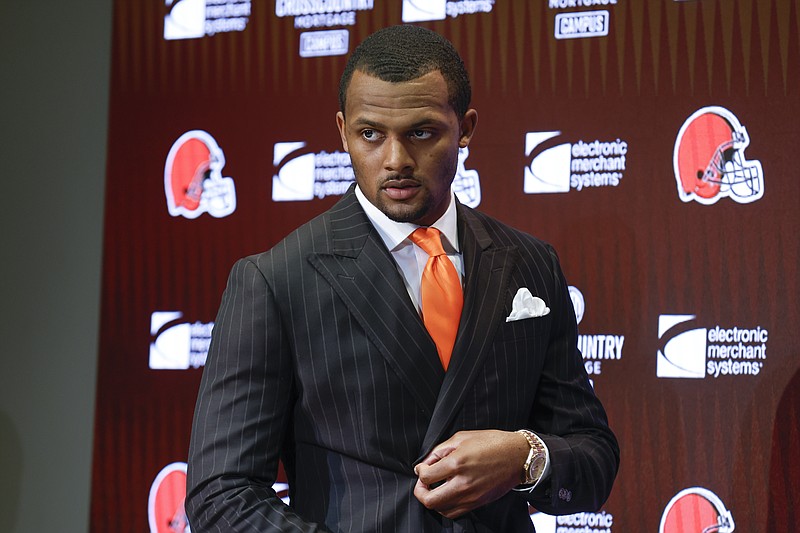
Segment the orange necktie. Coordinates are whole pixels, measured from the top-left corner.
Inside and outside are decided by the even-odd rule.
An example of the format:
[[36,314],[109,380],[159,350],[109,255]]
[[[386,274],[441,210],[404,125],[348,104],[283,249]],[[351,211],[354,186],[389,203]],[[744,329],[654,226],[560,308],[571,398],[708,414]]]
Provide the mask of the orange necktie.
[[410,239],[429,255],[421,280],[421,291],[423,322],[436,345],[441,363],[446,371],[452,354],[463,305],[463,294],[459,274],[443,249],[439,231],[430,227],[420,227],[410,235]]

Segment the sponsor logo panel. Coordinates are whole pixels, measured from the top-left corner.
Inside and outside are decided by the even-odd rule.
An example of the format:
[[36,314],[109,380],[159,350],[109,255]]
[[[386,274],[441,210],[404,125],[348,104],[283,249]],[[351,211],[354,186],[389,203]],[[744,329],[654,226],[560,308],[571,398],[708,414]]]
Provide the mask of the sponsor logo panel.
[[225,164],[225,156],[214,138],[207,132],[200,130],[192,130],[181,135],[172,145],[166,159],[164,174],[164,184],[168,211],[173,217],[182,216],[193,220],[205,212],[216,218],[228,216],[236,210],[236,196],[233,178],[222,176],[222,169]]
[[764,191],[764,177],[760,161],[746,159],[745,150],[750,144],[750,138],[746,129],[732,112],[725,108],[717,106],[708,106],[698,110],[688,117],[679,130],[673,152],[673,168],[679,197],[684,202],[694,201],[708,206],[726,197],[740,204],[752,203],[762,198]]
[[603,140],[564,142],[561,131],[526,132],[525,145],[525,155],[529,163],[525,166],[523,190],[528,194],[579,192],[590,189],[619,186],[624,176],[627,160],[628,142],[619,138],[612,140]]
[[164,19],[164,40],[191,39],[214,35],[218,33],[237,32],[244,31],[248,24],[252,9],[251,0],[165,0],[165,5],[169,10]]
[[153,339],[150,345],[149,354],[149,368],[155,370],[185,370],[191,368],[198,368],[205,365],[211,340],[214,322],[205,323],[197,321],[191,323],[181,321],[183,313],[179,311],[157,311],[152,313],[151,318],[150,334]]
[[661,518],[659,533],[682,533],[691,531],[723,533],[732,533],[735,529],[734,521],[731,513],[725,506],[721,499],[714,492],[702,487],[691,487],[678,492],[667,504]]
[[659,348],[657,352],[656,375],[660,378],[686,378],[701,379],[707,376],[718,378],[722,376],[730,376],[741,378],[759,375],[767,359],[768,330],[759,325],[748,327],[735,326],[726,328],[719,325],[704,327],[698,324],[696,315],[660,315],[658,325]]

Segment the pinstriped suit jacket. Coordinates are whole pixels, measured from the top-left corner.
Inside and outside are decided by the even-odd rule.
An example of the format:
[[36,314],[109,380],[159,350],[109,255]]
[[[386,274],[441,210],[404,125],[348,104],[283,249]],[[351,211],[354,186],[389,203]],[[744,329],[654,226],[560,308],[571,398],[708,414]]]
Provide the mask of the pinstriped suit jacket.
[[[297,230],[268,252],[240,260],[233,268],[220,308],[197,402],[190,448],[186,508],[193,531],[339,531],[346,532],[533,531],[525,497],[543,512],[562,514],[599,508],[608,496],[618,466],[619,451],[602,406],[592,392],[576,346],[576,326],[573,310],[555,253],[548,245],[459,204],[458,211],[459,237],[465,265],[465,305],[448,373],[442,371],[435,347],[409,297],[393,259],[359,205],[352,188],[334,207]],[[436,445],[461,429],[530,429],[540,434],[551,452],[552,475],[531,494],[514,492],[453,522],[423,507],[412,494],[416,479],[412,468]],[[513,297],[521,286],[543,299],[552,310],[547,316],[506,323]],[[281,458],[290,481],[291,508],[283,504],[271,490]]]

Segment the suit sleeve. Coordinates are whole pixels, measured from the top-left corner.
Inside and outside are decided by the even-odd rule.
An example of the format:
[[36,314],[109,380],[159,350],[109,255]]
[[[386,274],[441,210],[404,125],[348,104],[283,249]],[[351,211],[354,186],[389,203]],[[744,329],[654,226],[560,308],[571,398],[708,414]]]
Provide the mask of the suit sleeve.
[[307,523],[279,498],[273,490],[281,451],[287,436],[293,401],[293,373],[291,351],[272,292],[261,272],[251,260],[243,259],[236,263],[231,272],[214,327],[210,350],[202,378],[194,417],[188,464],[186,511],[193,531],[211,532],[266,531],[304,532],[324,531],[318,525]]
[[599,509],[609,496],[619,463],[619,449],[617,441],[609,427],[605,410],[595,395],[584,368],[582,356],[577,348],[577,327],[573,308],[555,251],[549,248],[554,276],[553,321],[546,355],[531,415],[530,428],[542,438],[549,450],[551,462],[550,477],[537,486],[530,496],[531,503],[539,510],[549,514],[566,514]]

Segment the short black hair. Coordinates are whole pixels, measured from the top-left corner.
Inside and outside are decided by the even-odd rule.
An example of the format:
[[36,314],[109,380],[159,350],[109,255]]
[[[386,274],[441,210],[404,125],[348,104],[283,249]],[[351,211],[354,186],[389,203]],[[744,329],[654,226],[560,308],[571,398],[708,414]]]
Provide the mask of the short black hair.
[[462,59],[450,41],[435,32],[418,26],[408,25],[399,25],[381,29],[367,37],[352,53],[344,69],[339,85],[339,100],[341,113],[345,113],[346,93],[354,72],[359,71],[387,82],[396,83],[409,81],[434,71],[440,71],[448,87],[448,101],[460,119],[466,114],[471,98],[471,90],[469,77]]

